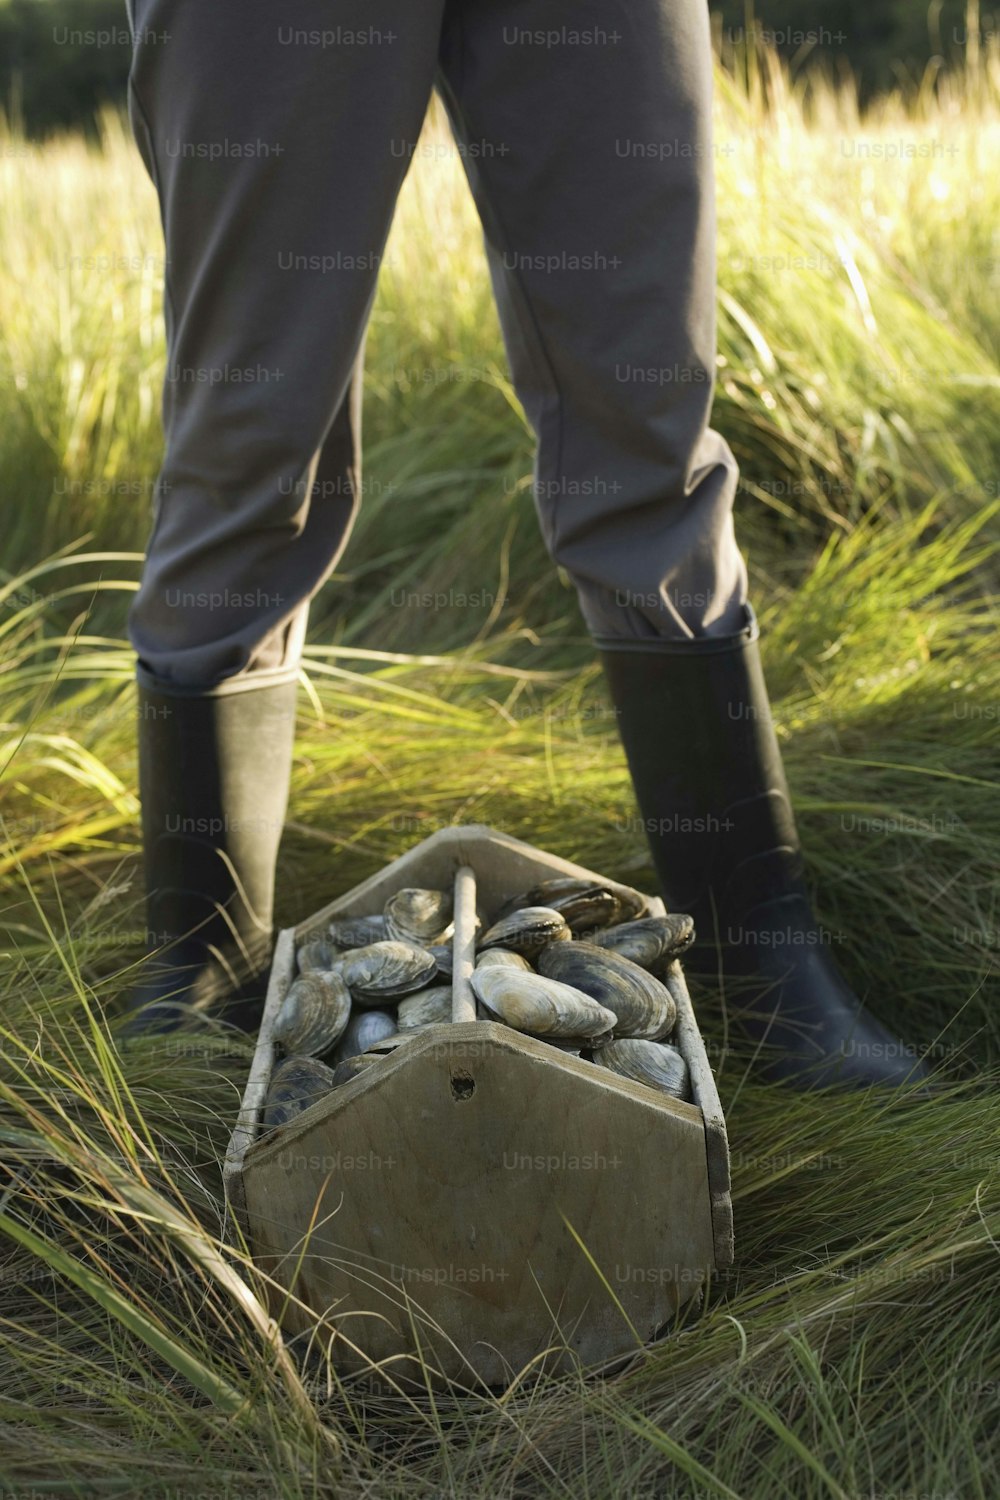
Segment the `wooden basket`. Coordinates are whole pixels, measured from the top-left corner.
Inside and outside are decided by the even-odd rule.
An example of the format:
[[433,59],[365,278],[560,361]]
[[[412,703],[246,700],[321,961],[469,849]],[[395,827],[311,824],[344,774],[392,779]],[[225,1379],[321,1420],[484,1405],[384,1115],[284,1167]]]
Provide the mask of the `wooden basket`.
[[[389,895],[406,886],[447,887],[463,867],[473,870],[479,910],[489,918],[506,898],[544,879],[565,875],[606,878],[482,825],[445,828],[278,939],[255,1056],[225,1164],[227,1199],[257,1262],[274,1279],[273,1310],[292,1333],[317,1328],[341,1371],[380,1365],[395,1379],[421,1378],[428,1368],[447,1379],[499,1386],[544,1354],[547,1369],[598,1363],[626,1354],[661,1330],[685,1303],[701,1296],[707,1277],[731,1263],[733,1250],[728,1143],[719,1097],[678,963],[667,978],[678,1006],[677,1044],[691,1071],[692,1103],[676,1100],[495,1022],[474,1020],[421,1031],[284,1126],[262,1135],[258,1120],[275,1058],[273,1021],[295,972],[295,948],[334,918],[380,911]],[[470,967],[473,934],[461,935],[456,917],[456,967],[467,944]]]

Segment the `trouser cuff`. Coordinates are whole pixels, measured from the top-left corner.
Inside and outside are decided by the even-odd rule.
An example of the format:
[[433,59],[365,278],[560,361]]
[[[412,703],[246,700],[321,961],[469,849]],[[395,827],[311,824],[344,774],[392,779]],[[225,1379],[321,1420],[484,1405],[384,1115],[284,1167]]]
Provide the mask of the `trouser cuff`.
[[201,698],[229,696],[233,694],[265,689],[299,681],[299,666],[245,672],[207,685],[180,683],[157,676],[139,659],[136,665],[136,681],[144,690],[168,696],[183,698]]
[[684,638],[648,637],[594,637],[594,643],[600,651],[679,655],[714,654],[736,651],[757,640],[760,633],[756,615],[751,605],[747,603],[743,606],[745,614],[745,625],[738,633],[721,636],[704,636]]

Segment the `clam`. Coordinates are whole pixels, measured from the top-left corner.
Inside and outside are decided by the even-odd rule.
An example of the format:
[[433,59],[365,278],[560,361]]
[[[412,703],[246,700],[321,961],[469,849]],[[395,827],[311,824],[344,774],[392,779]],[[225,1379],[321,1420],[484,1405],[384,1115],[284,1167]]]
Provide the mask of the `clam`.
[[286,1053],[307,1056],[318,1056],[330,1050],[341,1037],[348,1023],[351,1007],[350,991],[338,974],[315,970],[300,975],[290,986],[276,1017],[272,1035]]
[[386,918],[380,914],[334,919],[329,923],[328,930],[329,938],[339,949],[352,949],[368,945],[386,939]]
[[472,988],[478,1000],[498,1019],[517,1030],[542,1037],[597,1038],[607,1034],[616,1024],[616,1015],[579,990],[532,972],[513,971],[504,966],[489,964],[474,971],[471,977]]
[[666,964],[688,947],[694,939],[694,923],[690,916],[683,914],[673,914],[662,917],[648,917],[616,925],[594,933],[590,941],[603,948],[616,952],[647,969]]
[[572,934],[563,916],[553,909],[538,905],[529,905],[521,908],[494,923],[479,940],[477,947],[480,951],[496,947],[510,949],[530,959],[549,943],[570,940]]
[[428,985],[437,972],[437,964],[433,955],[411,943],[388,939],[350,950],[340,960],[339,971],[358,1005],[377,1004],[382,1001],[404,995]]
[[407,1030],[430,1024],[449,1023],[452,1018],[452,985],[434,985],[399,1002],[397,1011],[399,1031]]
[[521,954],[504,948],[489,948],[478,954],[475,963],[477,969],[488,967],[506,967],[531,972],[533,967]]
[[425,1028],[421,1026],[395,1032],[378,1040],[367,1049],[366,1055],[372,1057],[389,1054],[405,1042],[414,1038]]
[[617,920],[621,907],[615,893],[606,886],[581,882],[567,882],[567,889],[561,892],[552,891],[544,895],[540,893],[533,904],[549,905],[561,914],[573,933],[581,931],[601,927]]
[[377,1060],[373,1055],[366,1054],[352,1056],[336,1064],[333,1070],[333,1082],[335,1087],[351,1081],[363,1073]]
[[397,1025],[395,1016],[386,1009],[354,1010],[335,1052],[333,1062],[338,1064],[366,1052],[371,1045],[383,1038],[396,1033]]
[[593,1061],[619,1075],[647,1085],[680,1099],[689,1099],[690,1085],[687,1064],[678,1050],[669,1044],[639,1039],[628,1038],[614,1041],[595,1053]]
[[296,959],[299,973],[305,973],[315,970],[332,970],[339,957],[337,948],[324,938],[317,938],[306,942],[297,950]]
[[450,980],[453,972],[453,950],[449,943],[427,944],[427,950],[435,958],[438,973],[441,977]]
[[576,877],[561,877],[542,882],[505,903],[498,916],[503,918],[525,907],[540,905],[559,911],[574,933],[584,932],[637,917],[646,909],[645,898],[628,888]]
[[395,893],[386,903],[384,911],[387,938],[423,945],[441,942],[451,928],[453,909],[453,897],[451,892],[417,888],[406,888]]
[[587,942],[576,941],[570,944],[555,943],[543,950],[537,960],[539,973],[549,978],[571,985],[613,1011],[619,1020],[615,1028],[615,1037],[662,1039],[669,1035],[676,1021],[676,1003],[667,987],[644,969],[618,953]]
[[328,1093],[335,1084],[335,1072],[316,1058],[296,1055],[286,1058],[274,1070],[265,1101],[262,1119],[263,1127],[268,1130],[287,1123]]

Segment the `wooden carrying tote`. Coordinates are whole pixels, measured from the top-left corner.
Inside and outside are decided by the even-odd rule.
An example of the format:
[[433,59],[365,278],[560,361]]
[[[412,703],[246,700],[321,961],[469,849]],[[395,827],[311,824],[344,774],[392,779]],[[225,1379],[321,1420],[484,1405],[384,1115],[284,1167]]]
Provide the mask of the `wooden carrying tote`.
[[[272,1024],[295,972],[295,949],[335,918],[379,912],[390,895],[407,886],[449,888],[459,870],[473,872],[478,911],[489,920],[507,898],[545,879],[568,875],[616,883],[485,826],[444,828],[278,939],[255,1056],[225,1164],[227,1200],[258,1265],[273,1278],[272,1309],[291,1333],[315,1329],[338,1369],[357,1372],[376,1363],[395,1379],[424,1379],[427,1368],[450,1380],[502,1385],[542,1354],[549,1370],[616,1359],[657,1334],[684,1304],[702,1296],[707,1278],[733,1261],[728,1143],[718,1093],[678,962],[668,980],[678,1006],[676,1042],[690,1070],[692,1102],[681,1102],[493,1021],[465,1019],[419,1032],[282,1127],[262,1134],[258,1120],[275,1058]],[[455,912],[456,1016],[475,1016],[462,991],[472,961],[474,912]],[[662,902],[647,898],[652,913],[663,914]]]

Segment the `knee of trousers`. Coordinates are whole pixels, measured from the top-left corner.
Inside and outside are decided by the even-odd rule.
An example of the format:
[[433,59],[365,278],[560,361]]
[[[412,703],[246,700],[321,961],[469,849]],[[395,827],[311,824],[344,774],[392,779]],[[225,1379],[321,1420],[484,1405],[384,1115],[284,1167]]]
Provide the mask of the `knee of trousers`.
[[189,433],[173,428],[158,486],[157,510],[140,587],[129,615],[129,635],[140,660],[160,681],[203,687],[251,675],[258,681],[297,674],[310,600],[329,575],[350,534],[358,507],[357,435],[348,400],[343,402],[325,435],[317,422],[304,431],[264,423],[253,446],[254,462],[248,465],[245,454],[221,455],[212,442],[224,420]]

